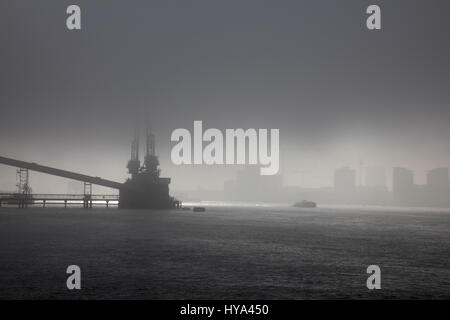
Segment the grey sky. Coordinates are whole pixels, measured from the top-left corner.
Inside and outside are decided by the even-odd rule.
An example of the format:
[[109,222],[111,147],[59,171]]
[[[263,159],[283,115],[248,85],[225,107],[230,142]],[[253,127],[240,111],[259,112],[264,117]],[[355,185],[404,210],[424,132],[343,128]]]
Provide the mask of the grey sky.
[[[52,165],[118,180],[124,180],[135,118],[149,113],[156,137],[164,175],[172,176],[174,188],[191,189],[200,186],[220,188],[224,179],[233,177],[234,167],[174,167],[169,160],[171,131],[181,126],[192,130],[193,120],[203,120],[204,126],[220,128],[280,128],[281,157],[287,184],[329,185],[333,167],[345,165],[356,166],[360,159],[368,165],[407,166],[421,172],[433,166],[450,166],[450,82],[449,1],[321,1],[279,0],[175,1],[2,1],[0,5],[0,137],[1,155]],[[378,4],[382,9],[382,31],[368,31],[365,27],[365,9],[370,4]],[[71,32],[65,28],[66,6],[75,3],[81,6],[82,12],[82,30]],[[38,174],[33,186],[48,190],[67,183]],[[0,189],[10,189],[14,174],[13,169],[1,166]],[[304,182],[295,172],[304,171]]]

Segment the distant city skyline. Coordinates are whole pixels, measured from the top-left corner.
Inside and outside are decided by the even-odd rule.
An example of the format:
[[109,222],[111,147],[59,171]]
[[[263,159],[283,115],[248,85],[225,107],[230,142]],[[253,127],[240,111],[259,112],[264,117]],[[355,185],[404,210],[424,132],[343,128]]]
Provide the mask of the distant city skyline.
[[[189,127],[194,120],[202,120],[209,128],[280,128],[280,168],[286,185],[303,185],[309,187],[332,186],[334,168],[345,166],[357,168],[361,160],[364,166],[396,167],[403,166],[414,169],[418,183],[425,182],[427,169],[450,166],[450,107],[450,43],[448,39],[450,2],[444,1],[403,0],[382,3],[382,30],[371,31],[366,28],[366,1],[348,0],[345,5],[332,0],[268,1],[214,1],[176,2],[159,0],[131,5],[127,2],[93,1],[80,0],[77,4],[83,8],[83,29],[75,32],[68,31],[65,23],[67,3],[46,0],[33,2],[16,1],[0,3],[2,53],[0,80],[0,155],[120,181],[127,179],[126,166],[136,118],[148,117],[156,137],[156,149],[164,176],[172,177],[171,188],[180,190],[198,188],[221,189],[224,181],[233,179],[238,168],[227,166],[175,166],[170,162],[171,133],[174,129]],[[36,189],[55,192],[67,189],[66,181],[32,173],[32,182]],[[15,173],[0,165],[0,189],[10,189],[14,183]]]

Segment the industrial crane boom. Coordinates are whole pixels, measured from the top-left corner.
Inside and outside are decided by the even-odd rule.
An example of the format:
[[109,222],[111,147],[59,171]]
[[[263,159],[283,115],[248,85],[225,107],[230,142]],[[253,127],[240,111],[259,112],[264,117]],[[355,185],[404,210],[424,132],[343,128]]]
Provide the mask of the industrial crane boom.
[[28,169],[34,171],[48,174],[61,177],[80,181],[90,183],[96,185],[107,187],[115,189],[121,189],[124,184],[117,182],[103,179],[98,177],[94,177],[68,171],[45,166],[40,165],[35,163],[26,162],[0,156],[0,164],[3,164],[20,168]]

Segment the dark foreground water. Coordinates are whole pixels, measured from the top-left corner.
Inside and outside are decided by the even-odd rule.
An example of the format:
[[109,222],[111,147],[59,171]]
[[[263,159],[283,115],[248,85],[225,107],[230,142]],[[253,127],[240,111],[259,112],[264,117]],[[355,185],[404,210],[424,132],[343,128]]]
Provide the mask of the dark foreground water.
[[[165,299],[235,299],[410,298],[450,298],[450,213],[427,210],[382,210],[339,208],[298,209],[286,207],[241,207],[211,206],[203,213],[188,211],[130,211],[114,209],[28,209],[0,208],[0,299],[36,298]],[[66,287],[66,267],[73,264],[82,268],[82,291],[69,291]],[[366,288],[366,267],[373,264],[381,266],[382,289],[370,291]]]

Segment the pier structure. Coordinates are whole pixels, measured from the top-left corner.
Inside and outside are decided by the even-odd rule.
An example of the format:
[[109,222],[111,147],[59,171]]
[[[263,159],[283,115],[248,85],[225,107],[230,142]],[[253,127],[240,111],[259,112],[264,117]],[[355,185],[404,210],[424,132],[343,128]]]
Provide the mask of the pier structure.
[[42,207],[44,208],[54,206],[67,208],[68,207],[81,206],[84,208],[101,207],[105,207],[107,208],[115,206],[117,207],[119,203],[119,195],[111,195],[93,194],[88,197],[83,194],[34,194],[29,197],[24,197],[23,195],[16,193],[0,193],[0,207],[11,206],[17,206],[20,208],[25,208],[29,206],[38,207]]
[[[95,185],[106,187],[118,190],[119,195],[114,198],[120,208],[135,209],[162,209],[177,208],[181,207],[181,202],[175,199],[169,195],[169,186],[171,179],[160,177],[159,161],[155,151],[155,137],[147,126],[146,139],[146,151],[142,167],[139,158],[139,133],[138,131],[132,143],[131,158],[127,165],[128,171],[131,177],[123,183],[92,176],[82,174],[37,164],[33,162],[27,162],[0,156],[0,163],[18,168],[18,176],[20,172],[20,186],[17,194],[8,194],[1,198],[0,196],[0,205],[8,203],[18,202],[18,205],[24,207],[32,203],[42,203],[43,207],[53,201],[62,201],[67,205],[70,200],[77,201],[82,197],[83,208],[91,208],[96,201],[105,200],[106,205],[109,205],[111,199],[106,198],[102,200],[103,195],[92,195],[92,186]],[[32,194],[28,179],[28,171],[34,171],[65,178],[80,181],[84,183],[84,195],[38,195]]]

